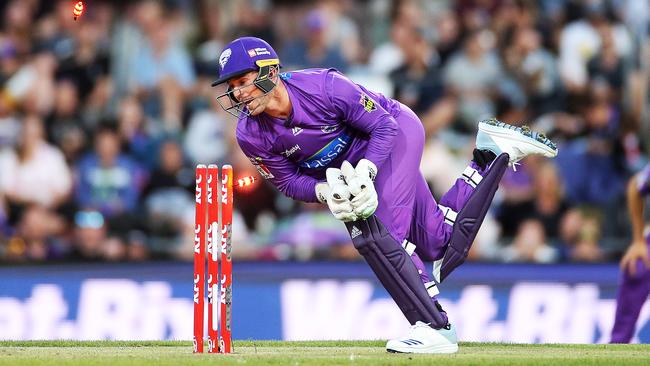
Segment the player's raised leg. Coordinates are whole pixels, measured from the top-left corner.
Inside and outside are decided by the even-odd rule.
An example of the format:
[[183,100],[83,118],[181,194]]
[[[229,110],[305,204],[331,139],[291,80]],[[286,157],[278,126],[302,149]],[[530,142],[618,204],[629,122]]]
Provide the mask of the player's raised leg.
[[433,281],[440,282],[466,259],[472,244],[490,206],[501,179],[508,165],[512,166],[528,155],[537,154],[548,157],[557,156],[557,149],[554,143],[543,135],[532,131],[527,127],[515,127],[493,119],[479,121],[476,148],[473,154],[473,159],[450,190],[441,199],[440,204],[435,205],[422,193],[416,201],[416,222],[410,237],[418,246],[417,251],[424,260],[434,260]]
[[527,126],[517,127],[501,122],[495,119],[479,121],[476,141],[475,162],[482,163],[476,159],[477,156],[485,156],[485,152],[489,152],[497,156],[482,175],[473,193],[458,212],[453,228],[449,244],[442,259],[434,263],[434,281],[442,281],[458,266],[464,262],[491,203],[501,178],[505,172],[506,164],[514,167],[516,163],[527,156],[536,154],[551,158],[555,157],[558,152],[556,145],[544,135],[531,130]]

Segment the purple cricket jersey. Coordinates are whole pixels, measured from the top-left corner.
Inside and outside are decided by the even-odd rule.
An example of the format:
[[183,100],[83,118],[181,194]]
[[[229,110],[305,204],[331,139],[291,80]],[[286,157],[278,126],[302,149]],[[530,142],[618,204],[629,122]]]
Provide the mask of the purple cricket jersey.
[[396,120],[401,108],[399,103],[380,94],[368,90],[352,81],[334,69],[309,69],[280,74],[280,78],[286,87],[292,104],[292,113],[286,120],[272,117],[264,113],[256,116],[241,115],[238,122],[236,134],[240,147],[263,177],[271,181],[282,193],[294,199],[316,203],[315,184],[325,180],[325,170],[329,167],[339,168],[345,159],[355,165],[362,158],[370,159],[380,169],[392,149],[398,128]]

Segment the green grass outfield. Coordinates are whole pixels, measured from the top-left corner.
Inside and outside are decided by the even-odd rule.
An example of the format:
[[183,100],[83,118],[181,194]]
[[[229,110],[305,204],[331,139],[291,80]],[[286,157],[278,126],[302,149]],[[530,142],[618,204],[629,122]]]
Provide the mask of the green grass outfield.
[[389,354],[384,350],[385,341],[323,341],[301,342],[271,341],[234,341],[235,353],[229,355],[207,354],[192,354],[191,342],[171,341],[152,342],[92,341],[0,341],[0,365],[85,365],[89,366],[102,365],[114,366],[131,365],[235,365],[260,366],[273,365],[284,366],[319,365],[479,365],[650,365],[650,345],[531,345],[496,343],[461,343],[459,353],[451,355],[421,355]]

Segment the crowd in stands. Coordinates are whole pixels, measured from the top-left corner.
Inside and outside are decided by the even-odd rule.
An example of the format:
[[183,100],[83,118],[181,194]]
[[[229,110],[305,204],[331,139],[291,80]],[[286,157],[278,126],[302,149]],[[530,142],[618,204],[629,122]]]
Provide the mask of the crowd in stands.
[[[646,0],[298,0],[185,0],[87,1],[84,16],[73,20],[71,1],[7,0],[4,4],[0,34],[0,263],[66,261],[136,261],[162,258],[191,259],[194,231],[194,168],[198,163],[232,164],[237,176],[259,175],[234,142],[235,118],[224,112],[214,98],[221,91],[209,86],[217,76],[217,60],[222,48],[233,38],[246,35],[264,38],[278,51],[285,71],[314,67],[334,67],[365,86],[401,101],[419,114],[428,136],[421,168],[436,198],[448,189],[470,160],[478,119],[492,116],[515,125],[528,124],[558,142],[560,155],[554,160],[531,157],[507,172],[471,253],[472,260],[504,262],[595,262],[616,260],[630,240],[624,193],[626,180],[647,163],[650,126],[650,3]],[[323,205],[293,202],[262,180],[235,195],[234,258],[254,260],[359,259],[344,228]]]

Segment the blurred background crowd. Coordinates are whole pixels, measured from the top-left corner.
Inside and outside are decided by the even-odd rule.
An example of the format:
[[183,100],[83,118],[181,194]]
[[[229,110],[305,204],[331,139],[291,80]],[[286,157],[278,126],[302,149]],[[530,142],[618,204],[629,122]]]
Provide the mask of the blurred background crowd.
[[[409,105],[421,118],[428,136],[421,168],[436,198],[448,189],[469,161],[478,119],[491,115],[512,124],[528,124],[558,141],[560,155],[554,160],[527,158],[516,171],[508,170],[471,254],[472,260],[507,262],[613,261],[619,257],[631,238],[625,203],[625,181],[648,162],[649,121],[650,3],[646,0],[357,0],[274,1],[270,0],[195,0],[85,1],[86,11],[78,21],[72,18],[73,1],[8,0],[3,6],[0,34],[0,262],[91,261],[136,261],[162,258],[189,259],[192,255],[194,215],[194,167],[199,163],[233,164],[236,176],[258,175],[234,142],[235,119],[221,110],[214,97],[220,92],[209,85],[217,76],[217,59],[224,45],[237,36],[249,35],[264,38],[279,52],[285,71],[313,67],[334,67],[361,84]],[[235,193],[234,258],[260,260],[358,259],[344,226],[333,218],[325,206],[295,202],[282,196],[265,181]]]

